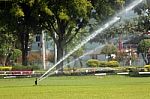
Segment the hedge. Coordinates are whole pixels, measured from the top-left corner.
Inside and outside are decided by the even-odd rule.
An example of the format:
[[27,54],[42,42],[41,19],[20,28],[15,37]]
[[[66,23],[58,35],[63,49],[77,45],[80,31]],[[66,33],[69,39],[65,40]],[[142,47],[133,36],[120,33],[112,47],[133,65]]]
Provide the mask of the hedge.
[[12,70],[38,70],[40,68],[37,66],[23,66],[19,65],[21,66],[13,66]]
[[95,59],[91,59],[89,60],[88,60],[86,64],[90,67],[119,67],[119,63],[116,61],[100,61]]
[[145,70],[146,71],[150,71],[150,65],[146,65],[144,66]]
[[15,71],[20,70],[37,70],[41,69],[37,66],[25,66],[19,65],[17,66],[0,66],[0,71],[11,71],[11,70]]
[[12,67],[10,66],[0,66],[0,71],[11,71],[12,69]]
[[108,61],[107,64],[108,67],[119,67],[119,63],[116,61]]
[[88,60],[86,64],[90,67],[98,67],[99,65],[99,60],[93,59],[89,59],[91,60]]

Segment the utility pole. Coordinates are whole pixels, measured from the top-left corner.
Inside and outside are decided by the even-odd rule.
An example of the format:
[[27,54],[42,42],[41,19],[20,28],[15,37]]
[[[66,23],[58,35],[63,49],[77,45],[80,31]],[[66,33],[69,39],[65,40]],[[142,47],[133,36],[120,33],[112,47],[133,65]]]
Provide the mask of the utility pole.
[[42,33],[42,58],[44,71],[46,69],[45,58],[45,51],[46,53],[45,48],[45,35],[43,30]]
[[[54,64],[58,63],[57,62],[57,46],[55,42],[54,43]],[[57,36],[57,35],[58,34],[54,33],[56,39]]]
[[131,60],[132,56],[131,50],[132,52],[131,47],[130,45],[129,54],[129,66],[133,65],[132,64],[132,58]]

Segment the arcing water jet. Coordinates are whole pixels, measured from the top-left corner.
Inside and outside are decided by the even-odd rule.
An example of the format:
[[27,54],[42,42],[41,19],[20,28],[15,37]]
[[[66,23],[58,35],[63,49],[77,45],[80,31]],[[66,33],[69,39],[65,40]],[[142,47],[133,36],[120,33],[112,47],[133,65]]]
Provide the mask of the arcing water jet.
[[[119,13],[104,25],[89,36],[84,40],[83,39],[82,43],[77,46],[70,52],[66,55],[53,66],[49,69],[40,77],[39,77],[38,81],[40,82],[41,81],[47,77],[46,75],[48,75],[49,72],[53,69],[59,64],[67,58],[76,51],[80,48],[90,40],[96,36],[101,33],[112,25],[116,23],[116,22],[120,20],[121,19],[117,16],[119,16],[128,11],[129,11],[142,2],[144,0],[134,0],[132,3]],[[45,76],[46,76],[45,78],[44,76]]]

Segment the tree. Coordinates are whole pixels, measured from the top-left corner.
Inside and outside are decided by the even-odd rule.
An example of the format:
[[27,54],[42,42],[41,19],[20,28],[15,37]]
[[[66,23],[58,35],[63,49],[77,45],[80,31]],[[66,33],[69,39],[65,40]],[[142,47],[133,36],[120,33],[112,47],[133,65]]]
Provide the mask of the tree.
[[106,44],[101,50],[101,54],[104,54],[108,56],[108,61],[112,59],[113,57],[112,58],[111,54],[116,54],[117,52],[117,48],[112,44]]
[[19,49],[13,49],[11,54],[10,59],[13,60],[13,64],[15,61],[17,63],[19,61],[17,61],[20,56],[22,55],[22,51]]
[[1,63],[3,66],[7,65],[7,59],[9,59],[11,55],[12,50],[14,47],[15,40],[14,36],[5,29],[5,27],[1,27],[0,30],[0,43],[1,41],[0,48],[0,57]]
[[[76,59],[82,55],[83,55],[83,48],[80,48],[80,49],[73,53],[71,56],[73,56],[74,59]],[[82,60],[83,59],[79,58],[79,63],[80,61],[81,69],[83,67]],[[76,63],[76,62],[75,60],[74,67]]]
[[[91,16],[92,13],[93,16],[93,12],[91,13],[92,6],[93,4],[94,9],[96,9],[97,14],[94,14],[98,17],[99,16],[98,20],[102,20],[100,22],[105,19],[106,19],[110,16],[112,16],[116,9],[118,9],[118,4],[119,6],[121,5],[123,0],[113,0],[115,1],[110,0],[104,1],[106,0],[100,0],[96,1],[90,0],[15,0],[17,1],[13,1],[3,2],[2,6],[7,5],[4,10],[3,8],[2,11],[2,18],[5,19],[5,24],[6,22],[8,27],[9,26],[11,30],[13,30],[18,36],[18,38],[21,42],[22,51],[22,55],[23,65],[27,65],[27,56],[28,48],[29,34],[33,32],[34,33],[38,31],[42,31],[43,29],[47,29],[52,37],[57,46],[58,52],[57,60],[59,60],[63,57],[64,47],[69,43],[67,42],[71,42],[74,37],[79,33],[79,30],[85,26]],[[56,68],[58,69],[62,69],[63,63],[62,63]],[[55,34],[56,32],[57,36],[55,37],[54,33]],[[117,4],[117,8],[115,6],[115,4]]]
[[41,29],[41,25],[38,24],[40,24],[39,19],[38,13],[39,9],[36,9],[41,6],[39,5],[38,0],[16,0],[12,1],[7,0],[9,1],[0,1],[0,5],[1,7],[0,12],[1,24],[7,27],[7,30],[11,31],[11,33],[16,35],[18,40],[19,40],[21,46],[22,54],[22,65],[27,65],[27,59],[29,43],[29,36],[31,33],[35,33],[39,31],[43,31]]
[[[52,1],[48,1],[46,6],[47,6],[48,11],[51,12],[51,15],[50,15],[46,13],[41,13],[41,17],[43,17],[45,22],[44,21],[43,27],[49,31],[50,31],[50,34],[57,46],[57,59],[58,61],[63,57],[64,53],[64,49],[67,44],[72,41],[73,38],[78,34],[80,29],[86,25],[84,24],[86,24],[90,14],[90,10],[92,6],[90,2],[86,0],[68,0],[62,1],[58,0],[54,0]],[[63,70],[62,65],[63,67],[63,63],[60,63],[56,68],[56,69]],[[55,34],[56,32],[56,36],[55,38]]]
[[98,19],[98,22],[106,22],[103,20],[108,20],[109,17],[114,15],[114,14],[118,12],[118,10],[122,9],[123,5],[125,4],[125,0],[90,0],[93,6],[94,6],[95,12],[94,11],[93,9],[92,14],[93,15],[95,13],[96,13],[95,18]]
[[139,16],[138,21],[137,19],[138,23],[138,29],[137,30],[144,32],[148,32],[150,29],[150,1],[148,0],[144,0],[146,1],[142,4],[138,6],[134,9],[135,13],[137,13]]
[[[113,15],[114,14],[116,9],[114,4],[118,4],[121,2],[116,2],[119,0],[116,0],[112,2],[112,0],[104,1],[106,0],[100,0],[96,1],[90,0],[68,0],[62,1],[58,0],[54,0],[52,1],[48,1],[47,4],[47,9],[50,13],[50,15],[46,14],[48,13],[43,13],[42,12],[41,17],[44,17],[45,21],[45,24],[43,24],[44,27],[52,33],[50,34],[52,37],[57,46],[58,52],[57,60],[60,60],[63,56],[64,48],[68,43],[72,41],[74,37],[78,34],[81,28],[85,27],[90,17],[95,17],[92,15],[96,14],[95,15],[99,21],[97,22],[101,22],[108,18],[108,17]],[[62,69],[63,63],[60,63],[60,65],[55,68],[57,69]],[[56,32],[57,36],[55,38],[55,34]],[[122,1],[124,0],[120,0],[118,1]],[[95,9],[96,11],[96,12],[94,11]]]
[[[68,42],[67,46],[65,46],[65,51],[66,53],[71,51],[71,49],[72,51],[75,45],[76,47],[78,43],[79,45],[83,38],[84,37],[88,35],[88,31],[84,28],[85,29],[80,29],[79,33],[73,38],[71,42]],[[74,58],[73,59],[73,60],[77,59],[77,57],[80,64],[81,68],[83,67],[82,59],[80,58],[79,57],[83,55],[84,51],[84,47],[82,47],[76,51],[71,55],[69,55],[71,56],[67,58],[67,62],[70,63],[70,59]],[[75,67],[77,62],[77,61],[75,61],[74,64]],[[70,68],[70,64],[68,64],[68,68]]]
[[141,41],[140,42],[138,45],[138,49],[137,47],[138,53],[141,53],[144,61],[145,63],[146,64],[150,64],[150,58],[149,60],[150,57],[148,57],[149,53],[148,52],[150,48],[150,39],[145,39]]

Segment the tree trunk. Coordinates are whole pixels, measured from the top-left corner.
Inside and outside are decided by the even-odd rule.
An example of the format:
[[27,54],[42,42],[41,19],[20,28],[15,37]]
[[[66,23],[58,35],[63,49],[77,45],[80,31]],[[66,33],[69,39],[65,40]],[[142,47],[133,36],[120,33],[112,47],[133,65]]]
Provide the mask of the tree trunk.
[[[59,20],[58,18],[58,29],[59,33],[57,41],[59,42],[56,43],[57,47],[57,61],[60,61],[63,57],[64,52],[64,48],[66,40],[65,38],[64,40],[64,37],[66,26],[64,21],[63,20]],[[59,74],[63,74],[63,61],[55,67],[57,68],[55,69],[59,70]]]
[[80,65],[82,69],[83,66],[82,59],[79,59]]
[[2,65],[5,66],[6,61],[7,57],[5,55],[2,59]]
[[147,54],[148,65],[150,65],[150,53]]
[[28,49],[28,45],[29,37],[28,33],[26,34],[27,33],[22,33],[21,38],[21,42],[22,56],[22,65],[27,66],[27,61]]
[[70,64],[70,58],[67,58],[67,63],[68,65],[67,66],[69,72],[71,68],[69,62]]
[[[63,46],[61,42],[58,42],[57,47],[57,61],[61,61],[60,60],[63,56]],[[61,63],[56,66],[56,70],[59,70],[59,73],[63,73],[63,60]]]
[[147,66],[148,63],[144,54],[143,52],[142,55],[142,56],[145,63]]
[[10,58],[12,54],[10,53],[9,53],[6,59],[5,65],[8,66],[8,65],[12,65],[10,61]]

